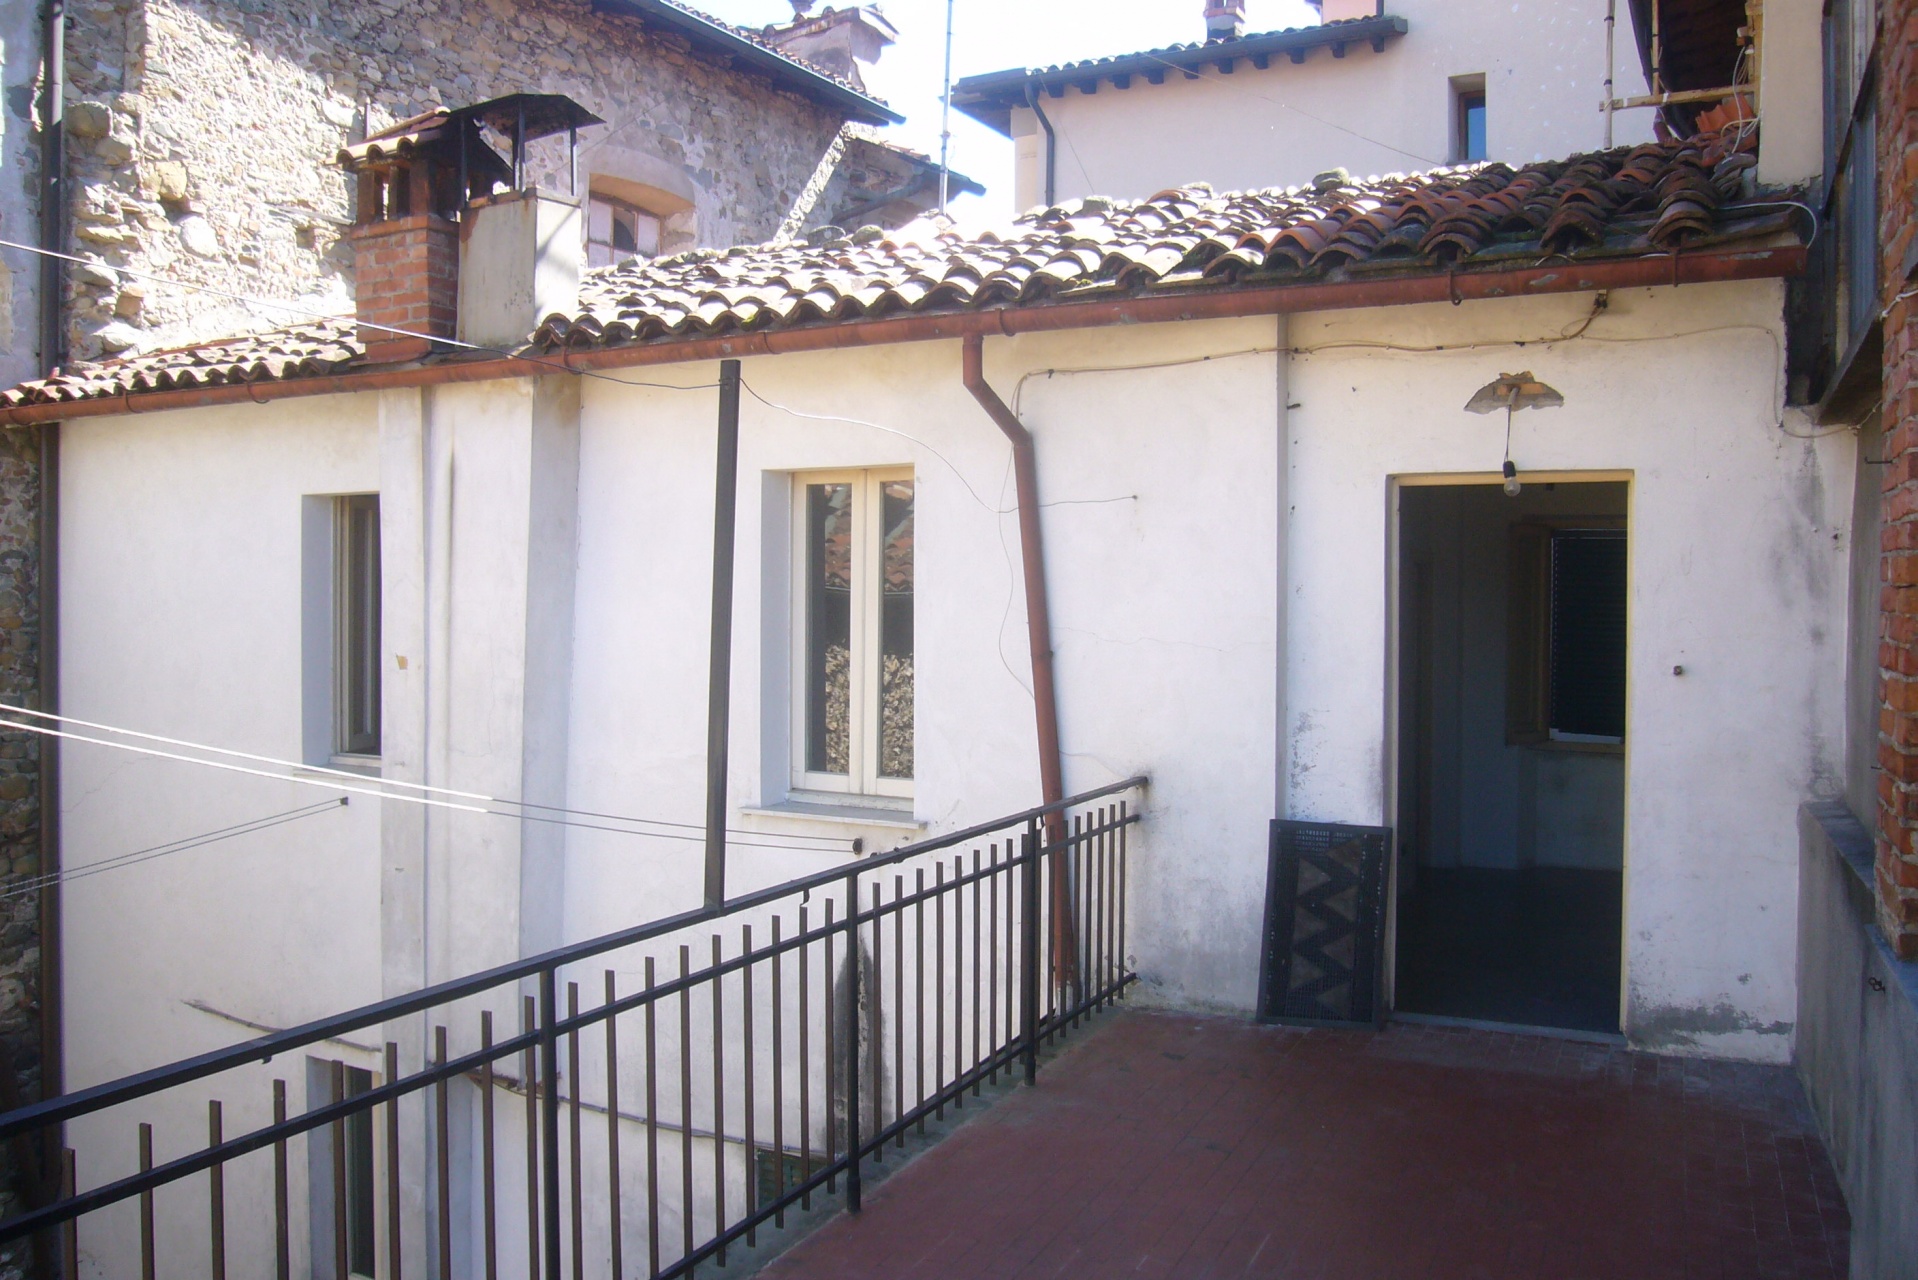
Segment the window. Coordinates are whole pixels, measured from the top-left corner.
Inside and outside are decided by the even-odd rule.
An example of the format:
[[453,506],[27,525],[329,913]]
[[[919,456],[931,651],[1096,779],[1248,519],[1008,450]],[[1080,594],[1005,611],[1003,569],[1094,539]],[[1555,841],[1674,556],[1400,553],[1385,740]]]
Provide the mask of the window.
[[334,565],[334,751],[347,755],[376,755],[380,752],[381,716],[381,606],[380,511],[378,495],[351,495],[335,499]]
[[[375,1204],[373,1112],[362,1109],[345,1119],[345,1168],[348,1271],[352,1276],[375,1276]],[[346,1097],[351,1098],[372,1091],[373,1079],[369,1071],[347,1066],[344,1070]]]
[[1625,739],[1627,541],[1622,527],[1555,527],[1534,523],[1512,525],[1508,610],[1507,737],[1514,744],[1571,743],[1618,745]]
[[1469,163],[1487,159],[1486,116],[1486,97],[1484,75],[1454,77],[1451,83],[1453,106],[1453,155],[1455,163]]
[[863,471],[799,477],[796,487],[796,692],[793,783],[796,790],[896,800],[910,798],[914,762],[914,480],[907,472]]
[[[329,1124],[312,1131],[307,1145],[310,1246],[314,1275],[372,1278],[377,1275],[378,1238],[377,1233],[376,1139],[373,1113],[369,1108],[345,1117],[337,1129]],[[373,1072],[334,1060],[307,1058],[308,1110],[364,1095],[375,1087]],[[344,1209],[344,1266],[338,1266],[335,1207]],[[341,1138],[336,1164],[335,1133]]]
[[611,266],[635,257],[651,258],[659,254],[662,228],[661,218],[629,203],[604,194],[594,193],[589,197],[587,205],[587,266],[592,267]]

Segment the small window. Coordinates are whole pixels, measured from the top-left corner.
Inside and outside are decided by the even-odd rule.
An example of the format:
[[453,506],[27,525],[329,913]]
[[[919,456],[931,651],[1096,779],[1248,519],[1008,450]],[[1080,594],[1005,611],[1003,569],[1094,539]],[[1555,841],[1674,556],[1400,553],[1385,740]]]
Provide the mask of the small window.
[[342,755],[378,756],[381,738],[381,607],[380,508],[378,495],[351,495],[335,499],[335,577],[334,606],[335,750]]
[[[376,1273],[374,1157],[373,1112],[362,1109],[345,1119],[345,1151],[347,1246],[348,1272],[355,1277],[373,1277]],[[369,1071],[347,1066],[344,1070],[345,1096],[351,1098],[370,1092],[373,1087],[373,1077]]]
[[1512,527],[1508,609],[1509,624],[1507,702],[1508,740],[1516,744],[1573,743],[1616,745],[1624,741],[1626,713],[1627,544],[1624,529],[1551,527],[1523,522]]
[[1451,83],[1454,107],[1453,136],[1453,154],[1456,163],[1480,162],[1487,158],[1487,120],[1486,95],[1483,76],[1455,78]]
[[624,201],[596,193],[589,197],[587,208],[587,266],[592,267],[612,266],[636,257],[651,258],[659,253],[663,219]]
[[914,766],[914,483],[910,473],[863,471],[799,478],[795,498],[797,531],[796,680],[794,787],[799,790],[883,798],[910,798]]

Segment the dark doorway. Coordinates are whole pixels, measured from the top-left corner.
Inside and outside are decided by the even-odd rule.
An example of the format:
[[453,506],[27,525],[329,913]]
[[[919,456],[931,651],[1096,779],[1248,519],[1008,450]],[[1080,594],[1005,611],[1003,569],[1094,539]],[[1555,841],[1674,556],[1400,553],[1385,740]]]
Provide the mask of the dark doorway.
[[1627,485],[1596,483],[1528,484],[1514,497],[1495,485],[1404,486],[1400,492],[1400,761],[1394,1005],[1401,1012],[1598,1032],[1619,1030],[1624,802]]

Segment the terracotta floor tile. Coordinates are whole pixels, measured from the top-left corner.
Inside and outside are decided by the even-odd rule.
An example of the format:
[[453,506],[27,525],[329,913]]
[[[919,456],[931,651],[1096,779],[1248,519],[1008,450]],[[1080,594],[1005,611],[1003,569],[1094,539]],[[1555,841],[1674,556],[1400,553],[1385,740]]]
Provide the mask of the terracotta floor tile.
[[1076,1035],[1073,1049],[1042,1068],[1038,1088],[1010,1094],[868,1194],[864,1214],[832,1221],[769,1266],[767,1280],[998,1280],[1002,1278],[1342,1280],[1522,1280],[1839,1280],[1847,1271],[1849,1218],[1796,1080],[1788,1069],[1651,1057],[1608,1046],[1453,1028],[1393,1025],[1383,1032],[1304,1031],[1186,1015],[1121,1012]]

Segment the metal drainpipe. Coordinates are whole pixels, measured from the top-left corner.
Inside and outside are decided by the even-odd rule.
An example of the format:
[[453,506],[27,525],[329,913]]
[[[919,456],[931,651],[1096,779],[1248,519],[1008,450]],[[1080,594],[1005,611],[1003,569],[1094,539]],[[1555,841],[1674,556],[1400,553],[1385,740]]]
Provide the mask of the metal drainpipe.
[[[962,382],[1012,444],[1043,804],[1052,805],[1064,798],[1062,757],[1036,469],[1036,455],[1032,435],[984,378],[982,337],[974,335],[963,339]],[[1063,877],[1055,871],[1053,901],[1055,935],[1054,976],[1062,985],[1072,979],[1076,946],[1072,938],[1071,917]],[[1065,815],[1056,811],[1046,816],[1046,845],[1055,845],[1066,839]]]
[[1056,202],[1056,132],[1040,103],[1037,87],[1029,82],[1027,86],[1027,100],[1046,136],[1044,196],[1046,206],[1050,209]]
[[[58,711],[58,562],[59,422],[42,423],[37,432],[37,578],[39,707],[50,712]],[[53,254],[66,253],[67,198],[64,153],[64,40],[65,0],[46,0],[43,33],[40,212],[42,246]],[[40,954],[40,1094],[43,1099],[64,1093],[64,1058],[60,886],[56,879],[42,889],[39,906]],[[39,747],[38,787],[40,875],[53,876],[61,871],[59,752],[56,740],[43,739]],[[59,258],[42,254],[40,276],[40,365],[49,374],[64,361],[65,329],[64,262]],[[59,1192],[64,1148],[63,1124],[43,1135],[36,1202],[47,1203]],[[52,1249],[36,1241],[36,1270],[52,1275]]]

